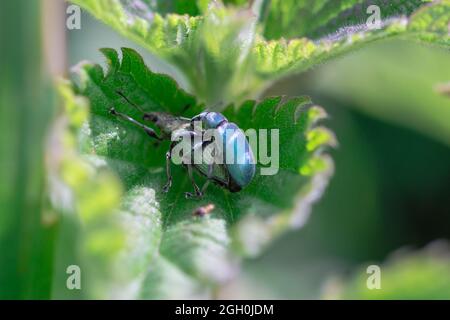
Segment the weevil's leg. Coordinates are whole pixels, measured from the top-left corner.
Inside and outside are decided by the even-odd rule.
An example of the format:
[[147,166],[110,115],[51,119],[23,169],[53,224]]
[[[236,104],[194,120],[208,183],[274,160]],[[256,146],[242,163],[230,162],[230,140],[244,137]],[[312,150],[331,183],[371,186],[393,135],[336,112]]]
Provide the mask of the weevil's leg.
[[169,149],[167,153],[166,154],[166,173],[168,181],[167,182],[164,186],[163,189],[164,192],[168,192],[172,185],[171,165],[171,156],[172,150],[175,145],[175,141],[174,140],[171,144]]
[[191,181],[194,188],[195,193],[185,192],[185,196],[187,199],[194,198],[201,198],[203,194],[201,192],[199,188],[195,182],[194,177],[193,179],[192,165],[188,164],[187,163],[187,167],[189,178]]
[[113,108],[111,108],[110,111],[111,114],[119,117],[127,121],[132,123],[142,129],[151,137],[156,139],[160,141],[162,140],[157,134],[154,130],[144,125],[132,118],[125,114],[118,112]]
[[206,190],[210,183],[210,181],[212,177],[214,168],[214,164],[210,164],[208,167],[207,177],[207,181],[204,184],[201,190],[201,193],[204,194]]

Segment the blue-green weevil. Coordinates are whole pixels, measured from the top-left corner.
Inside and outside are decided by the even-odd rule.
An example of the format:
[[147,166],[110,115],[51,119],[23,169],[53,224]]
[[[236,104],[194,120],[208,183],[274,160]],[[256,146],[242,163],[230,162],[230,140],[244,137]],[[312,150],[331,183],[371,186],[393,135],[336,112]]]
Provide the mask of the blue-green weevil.
[[[188,136],[191,138],[199,134],[194,126],[194,123],[201,122],[203,130],[200,135],[209,129],[217,130],[222,144],[220,150],[223,150],[225,159],[227,150],[234,152],[232,162],[214,162],[195,164],[195,162],[183,163],[186,168],[194,189],[194,193],[188,192],[185,193],[186,198],[201,198],[209,184],[210,181],[232,192],[239,192],[253,180],[255,174],[256,168],[253,152],[243,132],[236,124],[229,122],[221,113],[215,112],[204,112],[192,118],[188,118],[177,116],[162,112],[145,112],[138,106],[132,102],[120,91],[115,91],[131,105],[140,111],[143,115],[142,120],[152,122],[160,131],[159,135],[151,128],[141,123],[127,115],[117,111],[113,108],[109,109],[111,114],[121,118],[126,121],[130,122],[142,129],[151,137],[159,141],[166,140],[172,141],[166,155],[166,172],[168,181],[163,188],[163,192],[168,192],[172,185],[171,164],[172,151],[175,146],[180,143],[185,143],[186,140],[178,139],[173,139],[174,132],[179,137]],[[200,143],[195,143],[193,139],[189,139],[190,142],[189,149],[192,155],[198,148],[202,151],[212,143],[219,143],[215,139],[206,141],[201,138]],[[193,176],[193,169],[208,179],[202,188],[198,187]],[[238,143],[244,141],[243,145],[239,148]]]

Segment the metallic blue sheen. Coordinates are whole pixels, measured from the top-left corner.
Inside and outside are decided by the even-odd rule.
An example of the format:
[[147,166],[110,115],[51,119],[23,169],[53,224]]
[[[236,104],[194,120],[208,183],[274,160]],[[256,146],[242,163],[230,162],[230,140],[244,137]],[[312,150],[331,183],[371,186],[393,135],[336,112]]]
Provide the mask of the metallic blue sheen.
[[[220,126],[219,130],[222,136],[224,156],[224,161],[230,176],[236,184],[242,188],[249,184],[252,180],[255,174],[256,169],[254,157],[253,153],[244,133],[236,124],[227,122]],[[226,160],[228,155],[228,161]]]
[[227,120],[222,114],[215,112],[209,112],[204,115],[203,117],[203,121],[207,129],[214,129],[218,127],[222,122]]

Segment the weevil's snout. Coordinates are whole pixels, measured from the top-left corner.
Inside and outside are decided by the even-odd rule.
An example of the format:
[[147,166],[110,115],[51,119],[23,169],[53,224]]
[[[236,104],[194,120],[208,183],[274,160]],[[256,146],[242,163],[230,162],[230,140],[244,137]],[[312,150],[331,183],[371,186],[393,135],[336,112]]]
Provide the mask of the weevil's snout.
[[144,116],[144,120],[153,122],[157,122],[158,118],[158,116],[154,113],[146,113]]

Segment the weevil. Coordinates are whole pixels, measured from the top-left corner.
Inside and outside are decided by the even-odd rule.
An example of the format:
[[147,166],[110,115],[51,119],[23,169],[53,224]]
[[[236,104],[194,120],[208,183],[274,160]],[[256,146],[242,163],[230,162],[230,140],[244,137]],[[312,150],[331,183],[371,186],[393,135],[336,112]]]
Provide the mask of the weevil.
[[[214,140],[205,141],[201,138],[200,143],[195,143],[193,138],[188,140],[190,144],[188,148],[193,155],[198,147],[202,151],[212,143],[222,143],[223,154],[232,149],[235,153],[232,162],[212,162],[196,164],[192,162],[182,164],[187,168],[188,175],[195,192],[185,192],[185,198],[202,198],[210,182],[211,182],[232,192],[239,192],[252,181],[255,175],[256,167],[253,152],[242,130],[235,124],[227,120],[220,112],[205,111],[191,118],[182,117],[163,112],[146,112],[136,104],[131,101],[120,91],[116,91],[126,102],[142,113],[142,120],[153,123],[159,130],[159,134],[150,127],[123,113],[117,111],[114,107],[109,110],[111,114],[131,123],[145,131],[148,136],[159,141],[168,140],[172,141],[166,155],[166,168],[167,182],[163,188],[163,192],[168,192],[172,185],[171,163],[172,151],[177,144],[185,143],[184,135],[192,138],[197,135],[201,135],[208,129],[216,129],[221,138],[221,142]],[[193,174],[194,170],[207,179],[201,188],[196,184]],[[195,121],[201,122],[203,131],[198,132],[195,127]],[[238,141],[245,141],[242,149],[237,147]],[[227,158],[225,153],[222,158]]]

